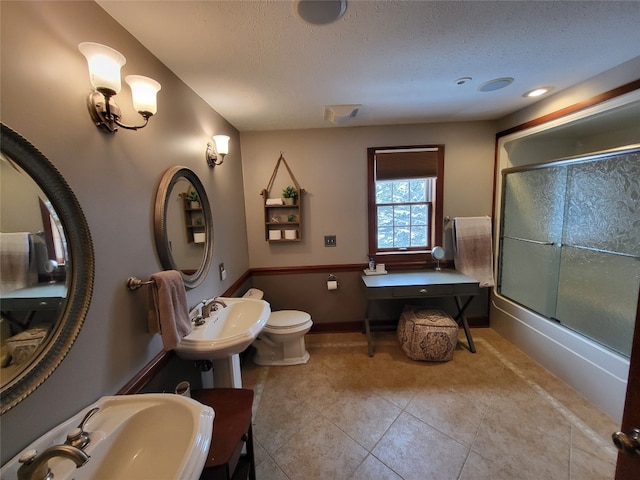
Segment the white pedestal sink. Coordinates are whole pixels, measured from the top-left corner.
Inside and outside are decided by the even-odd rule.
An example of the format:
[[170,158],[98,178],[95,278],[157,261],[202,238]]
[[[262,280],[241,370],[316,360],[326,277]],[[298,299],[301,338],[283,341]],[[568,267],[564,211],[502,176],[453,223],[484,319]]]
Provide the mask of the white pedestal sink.
[[[79,468],[68,458],[56,457],[49,459],[48,465],[56,480],[66,479],[83,480],[113,480],[168,479],[188,479],[197,480],[202,472],[210,446],[214,414],[212,409],[189,398],[173,394],[141,394],[103,397],[76,415],[51,430],[23,450],[35,449],[40,454],[51,446],[64,444],[68,433],[75,429],[88,411],[97,407],[98,411],[85,422],[84,429],[91,440],[83,450],[91,458]],[[20,464],[18,455],[0,468],[0,477],[4,479],[16,479]]]
[[[174,350],[181,358],[189,360],[209,360],[213,362],[214,369],[213,378],[213,386],[221,388],[242,388],[239,356],[255,339],[267,323],[271,312],[270,305],[266,301],[250,298],[217,297],[226,307],[220,306],[207,317],[202,325],[193,327],[193,331],[182,339],[180,343]],[[202,308],[209,300],[201,303],[190,312],[190,318],[194,319],[202,314]],[[205,383],[205,387],[210,386]]]

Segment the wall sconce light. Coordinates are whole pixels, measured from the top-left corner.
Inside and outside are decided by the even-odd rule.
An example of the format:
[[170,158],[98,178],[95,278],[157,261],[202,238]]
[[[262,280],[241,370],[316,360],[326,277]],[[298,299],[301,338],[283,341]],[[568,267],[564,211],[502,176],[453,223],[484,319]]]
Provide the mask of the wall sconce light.
[[112,98],[121,91],[121,80],[120,69],[126,62],[126,58],[119,52],[107,46],[91,42],[84,42],[79,44],[79,50],[87,59],[91,83],[95,90],[90,93],[87,104],[92,119],[97,126],[111,132],[118,131],[118,126],[126,129],[135,130],[143,128],[147,125],[149,118],[157,112],[156,94],[162,88],[158,82],[150,78],[138,75],[125,76],[125,80],[131,89],[134,107],[143,118],[144,124],[137,126],[126,125],[120,122],[121,110]]
[[229,143],[230,137],[226,135],[215,135],[211,138],[215,141],[215,146],[211,142],[207,143],[206,156],[207,163],[210,168],[214,168],[214,166],[223,164],[224,158],[228,153],[229,149]]

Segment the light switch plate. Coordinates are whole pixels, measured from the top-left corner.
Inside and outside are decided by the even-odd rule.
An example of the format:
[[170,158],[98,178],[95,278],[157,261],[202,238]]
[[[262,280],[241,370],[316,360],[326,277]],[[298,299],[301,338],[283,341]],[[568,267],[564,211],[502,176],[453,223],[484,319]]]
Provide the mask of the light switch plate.
[[226,280],[227,276],[227,273],[223,262],[219,264],[219,268],[220,280],[222,281]]
[[324,236],[324,243],[325,247],[336,247],[336,235],[327,235],[329,236]]

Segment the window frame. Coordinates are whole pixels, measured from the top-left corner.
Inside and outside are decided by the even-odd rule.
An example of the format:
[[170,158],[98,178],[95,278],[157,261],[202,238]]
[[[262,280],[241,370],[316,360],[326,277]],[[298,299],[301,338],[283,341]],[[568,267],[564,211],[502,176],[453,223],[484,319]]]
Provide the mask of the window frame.
[[[367,180],[368,202],[368,256],[373,258],[378,263],[400,265],[423,264],[431,259],[431,250],[434,246],[441,245],[443,240],[443,209],[444,187],[444,164],[445,144],[431,144],[427,145],[376,147],[367,148]],[[437,148],[437,169],[435,185],[436,192],[432,207],[432,230],[429,236],[431,248],[422,249],[399,249],[377,248],[377,235],[378,231],[377,218],[376,189],[376,152],[386,150],[408,151]]]

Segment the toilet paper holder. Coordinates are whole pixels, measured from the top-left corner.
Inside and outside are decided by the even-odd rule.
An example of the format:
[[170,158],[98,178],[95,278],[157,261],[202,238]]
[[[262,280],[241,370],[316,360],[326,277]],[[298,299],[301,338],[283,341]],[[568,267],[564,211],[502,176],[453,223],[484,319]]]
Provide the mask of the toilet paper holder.
[[335,290],[339,287],[339,283],[337,277],[333,274],[329,274],[329,275],[327,279],[327,289],[330,290]]

